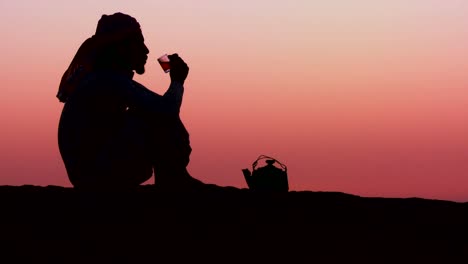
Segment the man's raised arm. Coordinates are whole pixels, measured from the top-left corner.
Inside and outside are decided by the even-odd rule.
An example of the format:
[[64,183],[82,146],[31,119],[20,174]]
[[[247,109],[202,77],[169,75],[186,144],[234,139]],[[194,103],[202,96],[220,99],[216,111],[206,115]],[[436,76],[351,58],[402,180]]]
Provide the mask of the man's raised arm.
[[188,73],[189,69],[187,65],[176,53],[170,56],[169,54],[171,71],[170,72],[171,83],[168,89],[163,96],[159,95],[140,84],[134,81],[132,89],[126,89],[126,96],[130,102],[130,106],[142,109],[145,111],[157,113],[179,114],[184,92],[184,83]]

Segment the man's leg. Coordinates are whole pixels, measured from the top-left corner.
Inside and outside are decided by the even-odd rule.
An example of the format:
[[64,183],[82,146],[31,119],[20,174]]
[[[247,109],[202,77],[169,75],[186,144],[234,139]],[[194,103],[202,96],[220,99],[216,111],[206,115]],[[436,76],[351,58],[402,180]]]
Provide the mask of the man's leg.
[[192,150],[190,143],[189,134],[179,116],[163,116],[159,121],[155,130],[155,148],[154,163],[155,184],[165,188],[174,189],[182,189],[195,187],[199,187],[204,184],[190,175],[187,170],[190,159],[190,155]]
[[109,146],[105,149],[104,158],[110,163],[107,167],[111,177],[110,182],[117,186],[126,187],[135,187],[150,179],[152,175],[152,162],[150,156],[148,155],[150,148],[149,149],[150,140],[147,133],[147,126],[143,118],[136,112],[132,111],[128,111],[125,117],[125,121],[123,126],[110,141]]

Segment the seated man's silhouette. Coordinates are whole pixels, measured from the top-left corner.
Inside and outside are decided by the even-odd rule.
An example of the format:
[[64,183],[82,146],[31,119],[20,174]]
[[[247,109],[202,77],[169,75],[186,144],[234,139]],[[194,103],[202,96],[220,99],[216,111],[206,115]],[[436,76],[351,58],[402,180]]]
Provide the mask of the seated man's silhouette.
[[156,185],[174,189],[197,186],[203,186],[202,182],[191,177],[186,169],[191,151],[189,135],[180,119],[179,115],[184,89],[184,82],[188,74],[189,69],[185,62],[176,54],[170,55],[170,73],[171,83],[164,95],[158,95],[132,79],[134,73],[143,74],[149,51],[144,42],[144,38],[138,22],[131,16],[119,12],[112,15],[103,15],[97,25],[96,33],[82,44],[62,78],[57,96],[61,102],[65,103],[60,120],[58,134],[59,149],[70,180],[75,188],[122,188],[135,187],[151,178],[154,169]]

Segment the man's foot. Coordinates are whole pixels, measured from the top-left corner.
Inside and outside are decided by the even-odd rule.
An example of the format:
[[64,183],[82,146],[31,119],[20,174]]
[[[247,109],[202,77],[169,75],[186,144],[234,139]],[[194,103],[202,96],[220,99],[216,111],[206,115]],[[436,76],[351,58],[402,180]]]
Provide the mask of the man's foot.
[[203,189],[209,185],[199,180],[194,178],[185,170],[179,173],[176,172],[172,173],[157,173],[156,178],[155,185],[164,190],[179,191],[184,191],[199,190]]

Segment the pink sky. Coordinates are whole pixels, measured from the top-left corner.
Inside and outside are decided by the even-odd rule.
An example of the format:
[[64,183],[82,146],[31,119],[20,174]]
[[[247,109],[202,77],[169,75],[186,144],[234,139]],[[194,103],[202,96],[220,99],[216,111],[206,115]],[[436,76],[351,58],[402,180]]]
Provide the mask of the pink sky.
[[193,151],[189,171],[204,182],[246,188],[241,169],[249,168],[259,154],[273,156],[287,165],[291,190],[338,191],[364,196],[395,197],[416,197],[468,202],[468,4],[465,0],[323,1],[296,0],[288,1],[206,1],[45,1],[19,0],[0,3],[0,29],[3,41],[0,51],[0,78],[3,82],[0,100],[0,120],[4,127],[0,132],[0,185],[53,185],[70,186],[57,147],[57,127],[62,105],[55,97],[59,80],[82,41],[93,34],[98,20],[102,14],[127,13],[139,19],[150,51],[146,74],[135,78],[155,92],[163,93],[169,84],[169,77],[162,72],[155,58],[164,53],[179,53],[191,68],[181,115],[191,134]]

